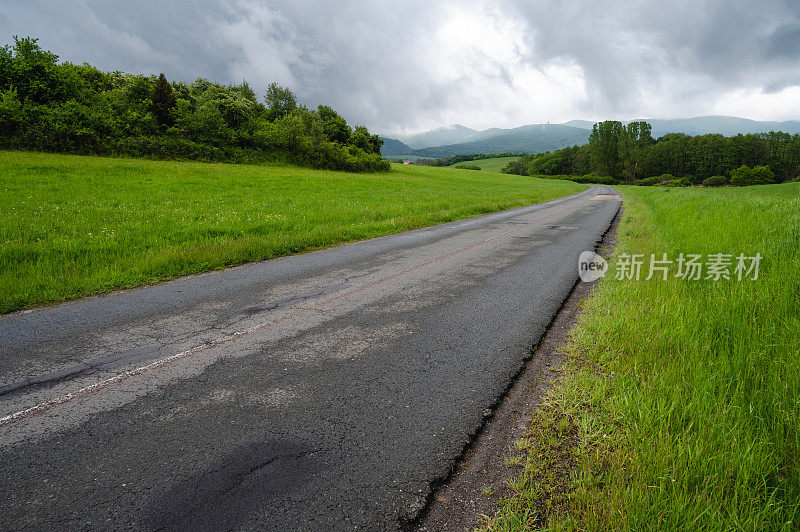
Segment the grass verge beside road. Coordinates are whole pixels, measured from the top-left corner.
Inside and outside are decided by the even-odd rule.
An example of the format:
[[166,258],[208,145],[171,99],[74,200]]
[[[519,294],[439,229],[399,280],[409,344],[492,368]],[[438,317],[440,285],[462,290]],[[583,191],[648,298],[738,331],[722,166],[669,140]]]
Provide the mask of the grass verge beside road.
[[394,165],[389,173],[353,174],[277,165],[254,166],[72,156],[0,151],[0,312],[122,288],[132,287],[231,265],[305,251],[545,201],[584,190],[577,184],[517,176],[489,176],[446,168]]
[[515,493],[489,521],[490,530],[517,530],[536,526],[588,529],[797,529],[800,525],[800,320],[800,202],[797,183],[732,189],[681,189],[618,187],[626,200],[614,257],[624,254],[704,254],[763,255],[758,280],[685,280],[681,279],[619,280],[608,274],[592,293],[566,346],[567,367],[534,420],[530,435],[517,446],[523,467],[512,485]]

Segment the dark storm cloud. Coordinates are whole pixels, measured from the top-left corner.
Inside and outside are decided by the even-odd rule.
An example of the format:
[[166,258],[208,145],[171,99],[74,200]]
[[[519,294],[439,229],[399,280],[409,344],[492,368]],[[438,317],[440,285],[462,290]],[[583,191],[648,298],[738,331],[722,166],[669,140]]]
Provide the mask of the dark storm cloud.
[[419,0],[401,2],[209,0],[190,2],[142,0],[136,2],[32,0],[5,5],[0,13],[0,29],[8,42],[13,34],[38,36],[43,46],[74,62],[87,61],[103,69],[148,73],[165,72],[169,78],[190,81],[199,76],[225,82],[249,81],[260,93],[271,80],[292,86],[306,104],[329,103],[350,119],[380,129],[413,129],[458,121],[474,127],[505,126],[580,118],[694,115],[729,109],[765,118],[800,112],[798,105],[787,107],[789,91],[798,89],[800,71],[800,1],[587,1],[447,0],[433,3]]
[[800,23],[794,23],[792,24],[784,24],[779,27],[769,36],[765,50],[765,54],[767,58],[772,58],[787,59],[790,61],[796,60],[800,55]]
[[9,42],[12,34],[37,36],[44,47],[55,51],[65,60],[87,62],[104,69],[148,73],[165,72],[169,78],[191,81],[199,76],[226,82],[238,82],[246,78],[260,93],[271,80],[290,85],[308,104],[328,103],[341,110],[353,120],[375,124],[379,118],[399,124],[411,113],[430,113],[447,104],[454,89],[426,78],[423,63],[431,58],[415,56],[433,22],[415,21],[424,14],[444,16],[425,2],[407,2],[401,7],[388,9],[380,3],[350,2],[274,2],[201,0],[193,3],[157,0],[144,0],[133,2],[33,0],[8,6],[0,16],[0,29]]
[[197,2],[191,4],[180,2],[141,0],[130,2],[30,0],[5,7],[0,18],[0,25],[5,35],[19,34],[38,37],[42,45],[57,52],[63,59],[78,62],[87,61],[94,65],[107,70],[121,69],[126,71],[146,73],[165,71],[173,78],[191,80],[201,74],[222,80],[227,78],[225,53],[229,51],[212,42],[209,21],[223,17],[224,13],[217,2]]
[[798,72],[800,40],[795,38],[800,18],[800,3],[791,1],[737,1],[681,2],[648,1],[640,2],[509,2],[529,23],[532,54],[529,61],[536,63],[557,56],[567,56],[574,59],[585,71],[591,97],[587,103],[602,112],[631,112],[644,103],[639,101],[642,89],[666,85],[678,99],[700,93],[709,96],[735,88],[763,87],[786,77],[787,71]]

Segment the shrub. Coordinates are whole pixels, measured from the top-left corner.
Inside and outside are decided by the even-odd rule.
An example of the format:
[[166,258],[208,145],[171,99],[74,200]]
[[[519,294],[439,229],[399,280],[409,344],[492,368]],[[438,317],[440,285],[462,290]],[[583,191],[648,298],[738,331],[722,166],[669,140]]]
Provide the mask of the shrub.
[[724,176],[719,175],[715,175],[708,178],[703,181],[702,185],[706,187],[719,187],[728,184],[728,179]]
[[659,185],[661,182],[661,176],[652,176],[644,179],[639,180],[634,184],[641,186],[650,186]]
[[671,187],[687,187],[692,185],[691,181],[686,177],[680,177],[682,178],[677,178],[670,181],[666,183],[666,186]]
[[128,137],[118,140],[115,150],[116,154],[161,159],[196,160],[211,162],[226,160],[225,154],[221,149],[204,144],[200,144],[187,139],[161,136],[141,136],[139,137]]
[[22,105],[17,96],[17,91],[13,88],[6,90],[0,90],[0,135],[4,138],[12,138],[18,126],[23,120]]
[[477,165],[461,164],[459,165],[454,166],[454,168],[472,170],[481,170],[481,167]]
[[594,174],[589,174],[581,176],[577,175],[545,175],[539,174],[533,176],[544,179],[550,179],[567,180],[583,184],[594,184],[613,185],[618,183],[613,177],[607,176],[601,176]]
[[579,183],[586,184],[592,184],[613,185],[617,183],[617,182],[613,177],[609,176],[601,176],[594,174],[588,174],[581,176],[570,176],[569,180]]
[[359,148],[353,147],[348,148],[348,155],[343,162],[331,168],[334,169],[357,172],[368,172],[389,171],[391,167],[390,162],[383,158],[378,154],[365,152]]
[[741,167],[731,171],[731,176],[730,183],[735,186],[745,186],[763,184],[768,184],[774,182],[774,174],[768,166],[758,166],[751,168],[743,164]]
[[688,178],[677,178],[671,174],[663,174],[658,176],[653,176],[639,180],[634,184],[641,186],[653,186],[657,185],[666,186],[689,186],[691,183]]

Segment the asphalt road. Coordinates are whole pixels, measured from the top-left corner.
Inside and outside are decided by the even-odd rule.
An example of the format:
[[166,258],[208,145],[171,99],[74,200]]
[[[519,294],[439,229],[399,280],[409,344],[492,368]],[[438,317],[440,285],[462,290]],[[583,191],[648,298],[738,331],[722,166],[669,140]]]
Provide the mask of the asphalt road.
[[595,246],[619,209],[619,198],[610,188],[594,186],[580,194],[542,204],[291,257],[257,263],[143,288],[0,317],[0,529],[197,528],[304,530],[387,529],[408,523],[421,510],[434,482],[444,477],[481,423],[486,410],[500,398],[576,282],[578,254]]

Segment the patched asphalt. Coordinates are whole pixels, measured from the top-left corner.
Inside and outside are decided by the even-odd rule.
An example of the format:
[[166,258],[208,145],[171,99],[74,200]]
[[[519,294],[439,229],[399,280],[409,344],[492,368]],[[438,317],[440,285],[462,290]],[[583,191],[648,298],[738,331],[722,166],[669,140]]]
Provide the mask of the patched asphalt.
[[408,525],[424,505],[433,484],[444,478],[484,419],[484,412],[500,399],[578,279],[577,258],[581,251],[594,249],[619,208],[620,199],[610,188],[595,186],[580,194],[542,204],[291,257],[263,262],[0,318],[0,528],[69,528],[342,530],[355,528],[384,529]]

